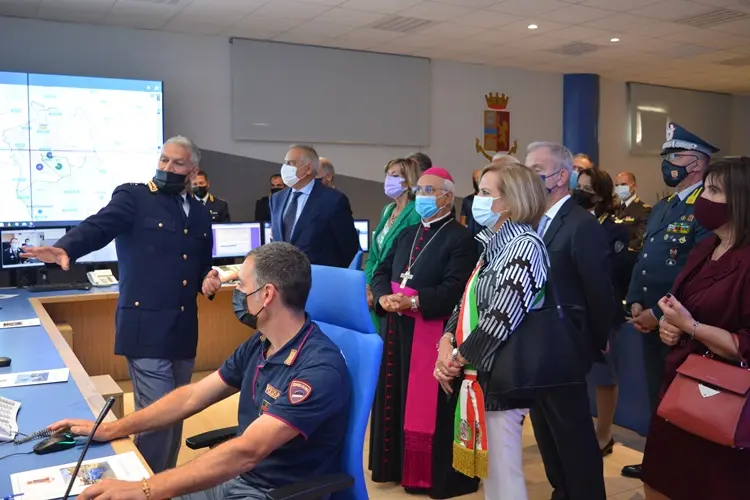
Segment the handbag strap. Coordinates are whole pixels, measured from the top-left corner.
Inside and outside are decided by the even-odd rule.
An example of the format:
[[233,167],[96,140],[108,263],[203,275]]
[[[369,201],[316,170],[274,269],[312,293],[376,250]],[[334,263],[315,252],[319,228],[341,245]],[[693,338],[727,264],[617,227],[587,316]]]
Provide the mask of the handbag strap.
[[[748,364],[746,360],[742,354],[741,355],[738,338],[737,334],[730,333],[730,338],[732,339],[736,352],[738,358],[740,362],[740,367],[744,368],[748,368]],[[713,359],[716,353],[707,348],[706,348],[706,352],[704,356]]]

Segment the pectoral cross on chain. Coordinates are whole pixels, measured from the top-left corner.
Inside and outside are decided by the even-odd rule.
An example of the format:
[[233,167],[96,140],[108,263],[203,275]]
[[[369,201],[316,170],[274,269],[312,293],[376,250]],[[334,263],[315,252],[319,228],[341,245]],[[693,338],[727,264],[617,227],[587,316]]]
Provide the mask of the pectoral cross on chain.
[[414,276],[409,272],[411,271],[407,269],[405,272],[400,274],[400,276],[402,279],[400,284],[400,288],[402,289],[406,287],[407,281],[412,279]]

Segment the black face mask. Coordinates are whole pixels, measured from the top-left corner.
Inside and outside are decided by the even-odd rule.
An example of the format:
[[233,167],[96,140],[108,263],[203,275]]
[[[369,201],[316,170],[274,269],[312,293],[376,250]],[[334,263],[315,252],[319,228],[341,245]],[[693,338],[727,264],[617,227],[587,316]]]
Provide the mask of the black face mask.
[[232,299],[234,314],[240,322],[253,329],[257,330],[258,324],[258,315],[264,310],[265,306],[263,307],[255,314],[249,312],[247,304],[247,298],[261,290],[262,287],[249,294],[246,294],[237,289],[234,290]]
[[686,167],[676,165],[664,159],[661,166],[662,170],[663,180],[668,187],[677,187],[689,174]]
[[153,181],[159,190],[159,191],[169,195],[177,195],[182,193],[186,186],[186,175],[178,174],[157,169]]
[[591,210],[596,204],[594,199],[596,195],[580,189],[574,189],[571,194],[573,201],[583,208],[587,210]]
[[194,195],[198,198],[205,198],[208,193],[208,190],[206,186],[197,186],[199,187],[194,187],[192,190]]
[[274,194],[283,190],[283,188],[277,187],[272,187],[270,190],[271,194]]

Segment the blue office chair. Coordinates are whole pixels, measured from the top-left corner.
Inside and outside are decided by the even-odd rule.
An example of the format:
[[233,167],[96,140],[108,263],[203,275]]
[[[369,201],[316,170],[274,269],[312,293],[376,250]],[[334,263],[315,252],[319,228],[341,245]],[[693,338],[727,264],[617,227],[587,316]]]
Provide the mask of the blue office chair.
[[[311,317],[343,352],[352,381],[351,412],[346,436],[342,451],[342,473],[314,478],[273,490],[266,495],[268,500],[317,500],[330,495],[332,500],[368,500],[362,460],[364,439],[379,373],[383,344],[380,336],[374,334],[374,329],[368,310],[365,291],[365,275],[361,271],[313,265],[312,270],[312,287],[306,308]],[[190,449],[199,449],[217,445],[226,440],[236,436],[237,426],[212,431],[188,438],[185,442]]]
[[360,270],[362,269],[363,251],[359,250],[350,264],[348,268],[349,269]]

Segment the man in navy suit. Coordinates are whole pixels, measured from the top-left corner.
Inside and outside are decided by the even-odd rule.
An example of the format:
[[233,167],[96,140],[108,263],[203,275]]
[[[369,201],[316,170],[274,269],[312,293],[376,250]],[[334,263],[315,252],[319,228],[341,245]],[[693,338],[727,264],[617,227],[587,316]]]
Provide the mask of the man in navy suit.
[[348,198],[340,192],[325,186],[316,178],[319,166],[319,155],[311,146],[294,145],[289,148],[281,169],[282,180],[290,188],[273,194],[270,199],[271,222],[273,240],[292,243],[305,253],[312,264],[347,268],[359,250],[358,233],[354,226],[353,218]]

